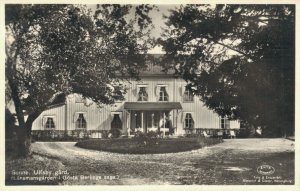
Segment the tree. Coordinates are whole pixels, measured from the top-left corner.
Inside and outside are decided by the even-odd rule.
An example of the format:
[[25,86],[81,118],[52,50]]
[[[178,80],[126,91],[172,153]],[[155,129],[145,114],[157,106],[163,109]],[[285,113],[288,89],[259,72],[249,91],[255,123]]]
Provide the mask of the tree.
[[[5,5],[6,45],[6,92],[9,98],[13,100],[19,125],[18,137],[19,143],[19,151],[21,156],[27,156],[30,151],[31,126],[34,120],[60,95],[67,95],[73,93],[80,93],[83,97],[91,99],[98,104],[112,104],[116,100],[122,100],[126,90],[121,81],[131,76],[138,77],[138,70],[144,67],[145,56],[142,55],[151,45],[151,39],[146,37],[152,25],[147,14],[152,8],[147,5],[136,7],[134,19],[123,19],[129,14],[132,7],[128,5],[99,5],[94,18],[91,16],[91,12],[87,10],[82,6],[64,5]],[[29,115],[26,121],[24,118],[24,111]],[[138,19],[139,28],[133,27]]]
[[188,87],[211,109],[222,116],[226,116],[231,119],[237,119],[256,127],[261,125],[264,133],[268,132],[276,136],[283,136],[294,133],[294,103],[295,96],[294,92],[295,78],[295,5],[218,5],[214,6],[206,5],[187,5],[171,11],[167,19],[167,27],[160,42],[166,52],[166,58],[173,58],[175,63],[165,66],[167,70],[171,67],[189,83]]
[[14,130],[15,126],[15,119],[11,112],[6,108],[5,109],[5,138],[8,139],[12,139],[14,136],[15,128]]

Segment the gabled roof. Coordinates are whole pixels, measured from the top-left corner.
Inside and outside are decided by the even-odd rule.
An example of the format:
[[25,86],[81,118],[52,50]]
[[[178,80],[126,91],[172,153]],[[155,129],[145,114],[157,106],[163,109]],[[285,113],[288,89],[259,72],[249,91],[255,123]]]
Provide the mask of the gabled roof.
[[161,65],[171,64],[172,60],[171,60],[167,63],[162,63],[162,62],[166,62],[165,60],[163,61],[162,57],[165,56],[162,54],[148,54],[147,57],[146,66],[147,64],[147,69],[140,71],[140,76],[174,76],[175,71],[173,69],[169,69],[169,70],[165,72],[163,66]]

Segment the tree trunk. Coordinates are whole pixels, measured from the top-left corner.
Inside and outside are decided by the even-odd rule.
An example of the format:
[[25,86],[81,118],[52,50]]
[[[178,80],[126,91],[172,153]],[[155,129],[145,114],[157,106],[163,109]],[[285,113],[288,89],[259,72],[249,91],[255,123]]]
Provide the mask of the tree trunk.
[[17,142],[16,147],[17,156],[20,157],[24,158],[29,156],[31,153],[31,127],[27,126],[21,126],[18,128],[17,135]]

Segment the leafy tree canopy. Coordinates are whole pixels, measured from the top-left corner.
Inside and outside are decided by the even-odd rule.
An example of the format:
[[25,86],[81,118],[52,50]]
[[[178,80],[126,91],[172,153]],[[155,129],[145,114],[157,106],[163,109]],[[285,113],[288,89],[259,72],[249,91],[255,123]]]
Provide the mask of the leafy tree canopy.
[[[7,5],[5,7],[6,45],[6,92],[14,103],[19,124],[30,131],[32,123],[49,104],[53,101],[55,97],[61,94],[67,95],[73,93],[77,93],[100,104],[109,104],[122,99],[126,89],[120,82],[130,76],[137,77],[139,70],[144,67],[145,56],[143,55],[153,42],[149,35],[152,25],[151,20],[147,15],[154,7],[147,5],[136,6],[133,18],[125,19],[133,7],[126,5],[99,5],[94,15],[83,6],[64,5],[60,4],[54,5]],[[23,114],[25,110],[29,115],[25,122]]]
[[166,69],[175,68],[177,73],[189,82],[188,86],[195,94],[200,96],[206,105],[222,116],[240,120],[255,126],[260,126],[278,136],[287,133],[291,134],[294,130],[294,116],[295,44],[295,5],[290,5],[187,5],[171,11],[171,15],[167,17],[167,26],[160,41],[166,53],[166,58],[174,58],[174,63],[170,65],[165,65]]

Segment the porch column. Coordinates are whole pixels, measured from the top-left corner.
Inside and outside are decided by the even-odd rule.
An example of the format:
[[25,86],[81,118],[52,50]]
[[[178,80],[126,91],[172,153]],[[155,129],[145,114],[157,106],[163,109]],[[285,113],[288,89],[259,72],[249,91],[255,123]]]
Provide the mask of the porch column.
[[137,112],[134,112],[134,120],[135,124],[134,127],[134,131],[135,133],[137,126],[138,128],[137,121]]
[[128,119],[127,124],[127,126],[128,130],[127,128],[128,133],[128,137],[130,135],[130,131],[131,129],[130,125],[131,117],[131,109],[129,113],[126,114],[128,114],[127,117],[127,121]]
[[151,116],[151,128],[154,128],[154,113],[152,113]]
[[165,112],[163,112],[163,135],[165,138]]
[[141,127],[144,132],[144,112],[141,112]]
[[178,123],[177,125],[178,121],[178,109],[176,109],[175,123],[175,127],[173,128],[175,128],[175,132],[174,132],[177,136],[177,129]]
[[159,111],[159,119],[158,126],[158,130],[161,131],[160,126],[161,128],[161,111]]

